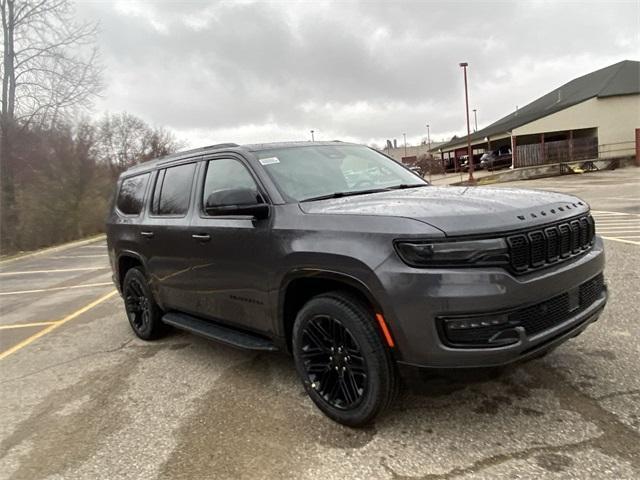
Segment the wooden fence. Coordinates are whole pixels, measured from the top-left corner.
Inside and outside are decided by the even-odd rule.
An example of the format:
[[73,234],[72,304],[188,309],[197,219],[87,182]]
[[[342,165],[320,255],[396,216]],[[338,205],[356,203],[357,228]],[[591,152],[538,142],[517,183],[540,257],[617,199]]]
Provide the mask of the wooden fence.
[[514,163],[514,168],[575,161],[594,159],[598,157],[598,139],[594,137],[572,139],[572,141],[566,140],[524,145],[517,145],[516,150],[516,157]]

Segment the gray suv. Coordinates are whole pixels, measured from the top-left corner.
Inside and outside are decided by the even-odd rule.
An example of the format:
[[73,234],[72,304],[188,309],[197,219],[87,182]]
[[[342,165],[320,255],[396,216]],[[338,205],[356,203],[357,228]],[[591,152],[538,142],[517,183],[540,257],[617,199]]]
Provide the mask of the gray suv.
[[384,154],[364,146],[339,142],[303,142],[249,145],[222,144],[185,152],[136,166],[121,175],[107,222],[107,239],[114,281],[121,293],[134,334],[147,341],[160,336],[169,325],[238,347],[262,351],[290,351],[307,394],[326,415],[341,423],[355,427],[371,422],[393,399],[399,380],[418,369],[498,366],[539,356],[580,333],[602,313],[607,296],[603,279],[604,251],[586,202],[574,197],[555,193],[510,189],[435,187]]

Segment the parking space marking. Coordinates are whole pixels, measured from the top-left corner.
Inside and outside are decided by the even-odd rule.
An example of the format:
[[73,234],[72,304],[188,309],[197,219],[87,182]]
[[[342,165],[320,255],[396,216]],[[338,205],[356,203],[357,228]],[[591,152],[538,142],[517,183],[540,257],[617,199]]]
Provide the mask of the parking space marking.
[[60,320],[55,322],[31,336],[1,353],[0,354],[0,360],[1,360],[22,349],[41,337],[47,334],[64,324],[74,319],[114,296],[117,292],[117,290],[113,290],[94,301],[79,309]]
[[99,283],[87,284],[68,286],[47,288],[43,289],[25,290],[20,291],[0,292],[0,296],[13,295],[25,294],[46,292],[51,291],[55,291],[71,289],[91,288],[96,287],[111,285],[113,285],[113,282],[103,282]]
[[609,215],[611,216],[622,215],[620,216],[633,215],[628,213],[623,212],[605,211],[596,210],[592,210],[592,213],[598,215]]
[[86,271],[99,270],[104,269],[108,269],[108,266],[102,266],[98,267],[88,267],[76,268],[62,269],[40,270],[31,270],[11,272],[0,272],[0,276],[20,275],[33,274],[59,273],[69,272]]
[[640,215],[636,214],[622,212],[604,211],[593,210],[592,214],[596,222],[596,232],[605,239],[618,242],[634,245],[640,245],[640,242],[630,239],[640,238],[640,222]]
[[37,322],[33,323],[18,324],[6,325],[0,325],[0,330],[3,330],[14,329],[31,327],[46,326],[51,325],[57,323],[55,322]]
[[603,236],[602,238],[604,239],[621,242],[622,243],[626,243],[634,245],[640,245],[640,241],[636,241],[628,240],[623,237],[611,237]]
[[50,258],[55,259],[64,259],[85,258],[108,257],[108,254],[93,254],[91,255],[71,255],[53,256]]

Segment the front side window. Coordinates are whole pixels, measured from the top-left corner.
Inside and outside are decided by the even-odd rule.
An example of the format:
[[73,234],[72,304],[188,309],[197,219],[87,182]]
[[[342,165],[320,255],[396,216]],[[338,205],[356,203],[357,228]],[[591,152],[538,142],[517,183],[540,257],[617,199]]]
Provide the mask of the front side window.
[[123,213],[129,215],[138,215],[142,211],[144,200],[144,196],[149,177],[149,173],[148,173],[131,177],[123,180],[118,196],[117,203],[117,208]]
[[[233,203],[232,200],[235,196],[231,193],[240,190],[252,191],[257,202],[260,195],[256,183],[247,168],[239,161],[232,159],[219,159],[209,161],[207,167],[203,191],[202,202],[203,206],[225,206],[225,199],[229,199],[229,204]],[[225,192],[230,192],[230,195],[225,195]]]
[[258,151],[257,155],[261,164],[277,185],[285,197],[291,201],[302,201],[330,195],[350,194],[410,186],[426,186],[428,183],[391,159],[367,147],[355,145],[324,145],[296,147]]
[[156,181],[152,203],[152,213],[158,215],[184,215],[188,212],[192,185],[195,169],[195,162],[161,170],[158,174]]

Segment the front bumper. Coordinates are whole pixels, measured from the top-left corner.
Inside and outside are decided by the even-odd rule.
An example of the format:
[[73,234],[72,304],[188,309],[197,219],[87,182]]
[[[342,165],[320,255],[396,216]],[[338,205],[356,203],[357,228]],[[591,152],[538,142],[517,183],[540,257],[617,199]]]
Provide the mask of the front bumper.
[[398,365],[433,368],[463,368],[500,366],[534,357],[578,334],[598,318],[608,300],[606,286],[592,303],[572,316],[567,317],[542,331],[527,335],[523,328],[517,329],[518,337],[515,342],[505,346],[492,346],[473,348],[446,345],[440,327],[440,317],[484,314],[489,315],[547,301],[565,292],[577,289],[586,281],[602,273],[604,266],[604,252],[601,238],[597,238],[592,249],[584,255],[552,268],[520,276],[514,276],[499,268],[477,269],[416,269],[389,262],[377,271],[392,300],[384,311],[396,343],[395,355]]

